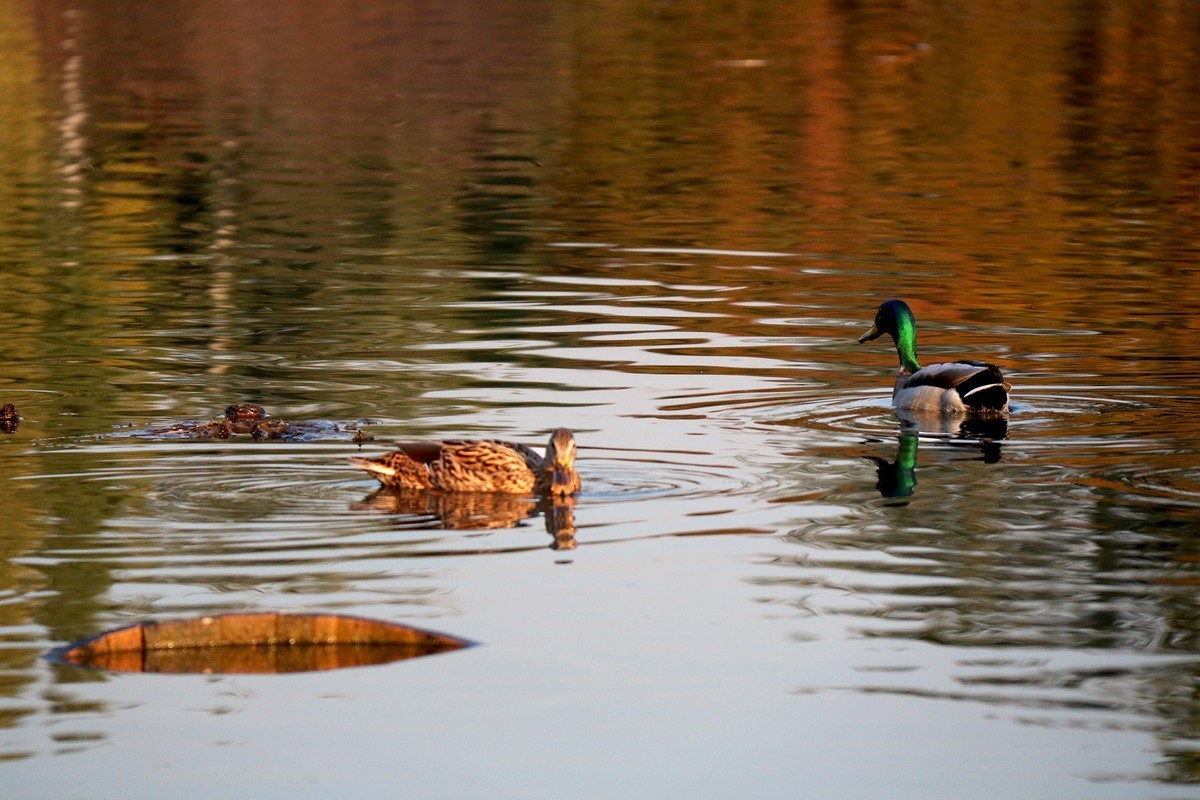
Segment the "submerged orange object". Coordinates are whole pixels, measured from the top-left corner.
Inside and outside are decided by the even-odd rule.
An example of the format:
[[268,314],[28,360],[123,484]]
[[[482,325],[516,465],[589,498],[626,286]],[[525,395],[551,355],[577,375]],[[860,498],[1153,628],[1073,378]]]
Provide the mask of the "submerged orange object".
[[464,648],[473,644],[467,640],[396,623],[332,614],[297,614],[273,612],[251,612],[143,622],[88,637],[51,652],[48,657],[57,663],[126,672],[265,674],[310,671],[379,664]]

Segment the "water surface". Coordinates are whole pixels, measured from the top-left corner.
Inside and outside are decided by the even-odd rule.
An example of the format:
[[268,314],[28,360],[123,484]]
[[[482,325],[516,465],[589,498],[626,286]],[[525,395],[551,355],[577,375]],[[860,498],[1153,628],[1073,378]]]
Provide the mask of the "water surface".
[[[925,7],[829,3],[392,3],[122,4],[121,11],[5,0],[0,25],[0,323],[7,347],[0,392],[24,417],[0,442],[0,770],[15,796],[263,796],[394,795],[398,783],[419,796],[792,797],[801,785],[833,798],[1193,797],[1198,773],[1200,439],[1196,323],[1200,174],[1200,19],[1191,3]],[[98,673],[50,664],[41,656],[71,639],[146,619],[251,610],[349,613],[445,631],[481,646],[386,666],[287,676],[158,676]],[[565,508],[523,499],[398,502],[346,461],[398,438],[496,436],[538,446],[560,424],[576,430],[585,490]],[[1012,415],[1000,429],[898,419],[889,406],[894,350],[855,344],[882,298],[905,296],[918,314],[922,359],[989,358],[1016,386]],[[287,419],[363,421],[375,441],[190,441],[135,434],[183,419],[206,419],[233,402],[256,402]]]

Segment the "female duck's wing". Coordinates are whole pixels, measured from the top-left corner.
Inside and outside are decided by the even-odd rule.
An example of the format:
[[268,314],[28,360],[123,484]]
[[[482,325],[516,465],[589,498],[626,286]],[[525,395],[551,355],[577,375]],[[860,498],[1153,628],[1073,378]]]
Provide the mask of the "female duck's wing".
[[395,441],[396,448],[418,463],[431,463],[442,458],[443,453],[472,452],[479,449],[508,449],[519,455],[531,470],[538,471],[542,466],[544,458],[526,445],[504,441],[487,439],[483,440],[406,441]]
[[489,440],[443,441],[438,459],[429,463],[429,469],[436,487],[450,491],[489,491],[513,493],[531,492],[535,484],[535,475],[523,454],[511,444]]
[[444,445],[458,444],[458,442],[424,441],[395,441],[395,448],[417,463],[426,464],[436,461],[441,457]]
[[509,448],[519,455],[525,462],[528,468],[533,472],[537,472],[543,469],[544,464],[544,460],[543,456],[539,454],[528,446],[521,444],[502,441],[494,441],[495,444]]

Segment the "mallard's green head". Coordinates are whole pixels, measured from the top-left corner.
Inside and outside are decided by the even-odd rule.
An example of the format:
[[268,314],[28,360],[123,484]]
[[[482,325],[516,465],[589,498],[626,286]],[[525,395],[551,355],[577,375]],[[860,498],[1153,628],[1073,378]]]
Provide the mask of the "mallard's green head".
[[859,344],[874,340],[885,333],[893,337],[902,366],[911,373],[920,369],[916,351],[916,327],[915,318],[909,306],[903,300],[893,299],[880,304],[871,329],[858,339]]

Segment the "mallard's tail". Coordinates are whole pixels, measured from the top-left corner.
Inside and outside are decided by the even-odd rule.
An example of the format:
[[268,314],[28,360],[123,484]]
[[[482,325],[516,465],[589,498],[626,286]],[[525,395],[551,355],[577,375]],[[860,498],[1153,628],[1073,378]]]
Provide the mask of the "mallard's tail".
[[987,364],[986,369],[982,369],[957,388],[963,403],[969,411],[998,413],[1008,411],[1010,384],[1005,382],[999,369],[993,365]]
[[399,451],[372,458],[353,456],[348,457],[351,464],[370,473],[384,485],[393,488],[416,489],[431,489],[429,474],[425,466],[414,461]]
[[379,463],[374,459],[356,456],[349,456],[348,459],[350,463],[356,467],[367,471],[373,474],[384,475],[389,475],[394,473],[394,469],[390,469]]

